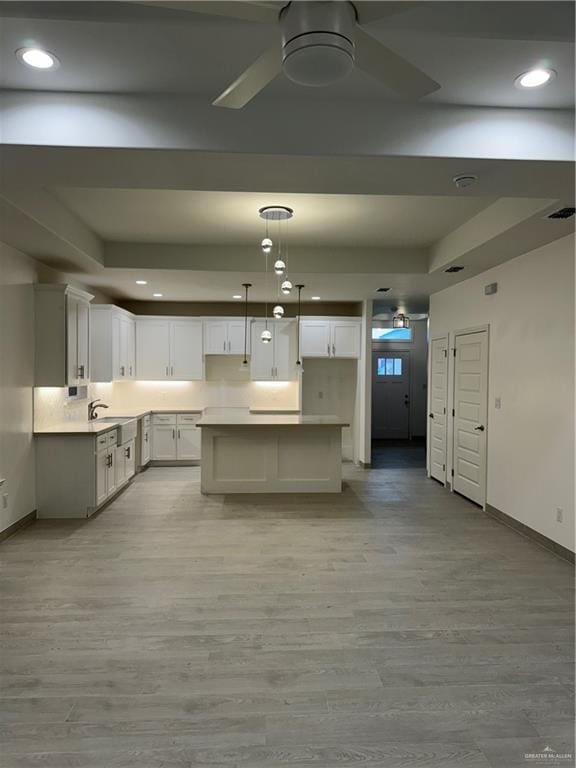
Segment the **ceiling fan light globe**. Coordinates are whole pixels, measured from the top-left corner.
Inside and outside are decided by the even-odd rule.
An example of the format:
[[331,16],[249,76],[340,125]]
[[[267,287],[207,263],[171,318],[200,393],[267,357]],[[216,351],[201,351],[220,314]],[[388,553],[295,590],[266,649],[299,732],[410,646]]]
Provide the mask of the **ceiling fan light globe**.
[[293,82],[297,84],[312,87],[323,87],[342,80],[350,74],[354,67],[354,48],[348,41],[341,39],[343,44],[337,46],[321,43],[297,47],[285,55],[283,62],[283,70],[286,76]]

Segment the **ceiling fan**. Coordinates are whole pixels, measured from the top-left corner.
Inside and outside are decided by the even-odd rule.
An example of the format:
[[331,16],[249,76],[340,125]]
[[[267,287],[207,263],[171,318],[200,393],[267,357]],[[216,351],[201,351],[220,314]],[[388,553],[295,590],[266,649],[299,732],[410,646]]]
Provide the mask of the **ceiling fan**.
[[361,24],[397,13],[402,3],[351,2],[347,0],[294,0],[290,2],[268,3],[246,2],[242,0],[197,2],[171,2],[163,0],[140,0],[138,4],[273,24],[279,26],[280,40],[271,46],[213,101],[214,106],[235,109],[242,108],[282,72],[295,83],[308,86],[324,86],[342,79],[356,67],[370,75],[402,97],[419,98],[440,88],[439,84],[419,69],[381,43],[362,28]]

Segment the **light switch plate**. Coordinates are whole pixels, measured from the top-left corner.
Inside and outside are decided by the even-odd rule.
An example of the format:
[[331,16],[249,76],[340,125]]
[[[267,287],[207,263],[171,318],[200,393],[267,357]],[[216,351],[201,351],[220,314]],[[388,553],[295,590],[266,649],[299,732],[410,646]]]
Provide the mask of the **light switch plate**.
[[501,409],[501,398],[496,396],[494,404],[495,409]]

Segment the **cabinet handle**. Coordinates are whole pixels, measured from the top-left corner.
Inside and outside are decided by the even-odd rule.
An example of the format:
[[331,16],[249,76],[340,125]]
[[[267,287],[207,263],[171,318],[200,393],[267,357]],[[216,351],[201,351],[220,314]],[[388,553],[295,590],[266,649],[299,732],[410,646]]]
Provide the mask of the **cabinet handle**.
[[181,436],[180,429],[178,429],[178,438],[179,440]]
[[223,351],[226,352],[226,340],[224,340],[223,345]]
[[145,440],[145,442],[148,442],[149,438],[148,432],[146,432],[144,436]]
[[129,459],[130,459],[131,451],[131,450],[129,445],[125,450],[125,457]]
[[228,351],[231,352],[231,341],[228,341]]
[[327,353],[329,357],[330,355],[330,345],[328,342],[327,347]]
[[120,368],[120,375],[123,376],[125,375],[125,368],[126,367],[122,366]]
[[176,436],[175,433],[175,429],[172,430],[173,436],[173,440],[174,440]]
[[78,368],[78,378],[84,379],[85,375],[84,373],[85,369],[85,367],[84,365],[80,365]]
[[174,374],[174,368],[175,367],[171,366],[171,376],[175,375]]
[[336,356],[335,345],[336,344],[332,344],[332,355],[335,356]]
[[166,366],[166,375],[168,378],[169,374],[169,368],[170,367]]
[[133,374],[133,369],[132,365],[130,365],[129,370],[129,375],[132,376]]

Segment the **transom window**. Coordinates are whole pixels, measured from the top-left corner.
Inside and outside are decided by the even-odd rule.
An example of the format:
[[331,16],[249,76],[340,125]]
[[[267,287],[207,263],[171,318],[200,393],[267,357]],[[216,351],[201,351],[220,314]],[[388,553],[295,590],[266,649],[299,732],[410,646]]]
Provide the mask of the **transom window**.
[[396,357],[378,357],[377,362],[377,376],[402,376],[402,358]]
[[372,340],[384,342],[393,341],[412,341],[412,328],[392,328],[372,327]]

